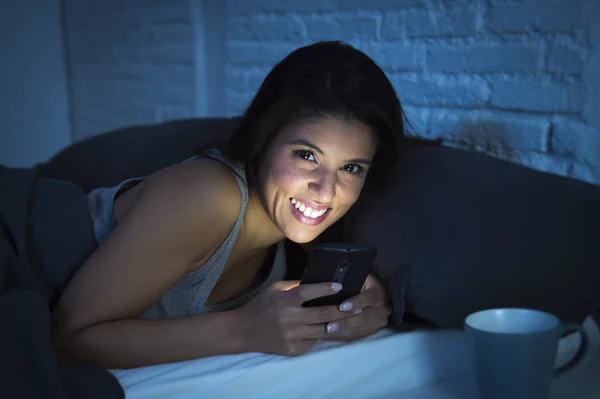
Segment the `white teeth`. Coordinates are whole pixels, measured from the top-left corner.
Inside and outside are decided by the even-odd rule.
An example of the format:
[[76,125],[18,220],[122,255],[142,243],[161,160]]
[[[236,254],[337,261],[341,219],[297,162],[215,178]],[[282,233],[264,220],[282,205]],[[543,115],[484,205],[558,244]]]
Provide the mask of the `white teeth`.
[[317,218],[322,216],[327,210],[327,208],[320,210],[315,210],[311,209],[313,208],[307,207],[299,201],[293,198],[292,197],[291,202],[299,211],[303,213],[305,217]]

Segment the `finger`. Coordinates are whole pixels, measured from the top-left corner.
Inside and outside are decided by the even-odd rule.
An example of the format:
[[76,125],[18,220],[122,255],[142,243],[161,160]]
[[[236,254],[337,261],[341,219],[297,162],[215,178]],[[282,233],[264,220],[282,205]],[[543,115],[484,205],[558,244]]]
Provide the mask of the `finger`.
[[294,339],[299,340],[316,340],[325,339],[329,337],[333,332],[328,331],[326,322],[321,324],[307,325],[299,326],[294,332]]
[[300,324],[320,324],[351,317],[353,313],[341,312],[336,305],[331,305],[329,306],[319,306],[296,309],[294,313],[294,320]]
[[348,299],[339,305],[339,310],[345,312],[354,312],[358,313],[362,310],[377,303],[377,299],[379,296],[371,290],[368,289],[355,296]]
[[377,330],[368,329],[363,327],[359,327],[351,330],[344,330],[337,332],[339,333],[331,334],[327,337],[327,340],[349,342],[364,338],[369,336],[376,332]]
[[366,289],[370,288],[379,283],[379,280],[371,273],[370,272],[367,276],[367,277],[363,286]]
[[375,292],[375,302],[381,302],[387,300],[388,295],[386,286],[376,277],[372,274],[369,274],[365,283],[365,290],[370,290]]
[[379,328],[377,327],[388,322],[389,310],[384,306],[372,306],[374,307],[369,307],[363,310],[360,314],[337,320],[339,331],[351,330],[365,326],[373,328]]
[[[350,317],[343,313],[337,311],[334,306],[332,311],[346,317],[341,319],[313,324],[305,324],[299,325],[289,332],[287,338],[294,341],[312,339],[324,339],[332,335],[336,335],[347,330],[357,331],[360,329],[374,331],[380,323],[371,320],[375,311],[369,312],[365,312],[365,315]],[[312,309],[306,309],[311,311],[319,307]],[[324,309],[325,307],[320,307]]]
[[[336,322],[338,326],[336,331],[329,334],[329,339],[335,339],[352,340],[362,338],[372,334],[385,327],[388,325],[388,318],[376,318],[378,319],[366,320],[354,320],[348,319]],[[349,320],[349,324],[345,322]]]
[[368,323],[370,319],[373,319],[372,311],[366,310],[359,314],[343,319],[337,320],[336,322],[338,326],[338,331],[341,331],[354,329]]
[[279,281],[272,284],[272,289],[276,291],[288,291],[298,286],[300,282],[299,280],[287,280],[285,281]]
[[374,303],[383,302],[387,300],[387,295],[386,286],[381,282],[374,276],[370,274],[367,278],[365,285],[365,291],[371,292],[372,298],[371,298]]
[[368,281],[370,277],[369,284],[365,284],[365,289],[359,294],[353,297],[352,297],[340,304],[339,309],[346,312],[356,312],[373,305],[387,301],[385,287],[372,277],[368,276]]
[[304,302],[321,297],[332,295],[340,291],[342,287],[340,283],[329,282],[328,283],[324,283],[302,284],[290,289],[283,293],[283,300],[288,304],[296,306],[301,306]]

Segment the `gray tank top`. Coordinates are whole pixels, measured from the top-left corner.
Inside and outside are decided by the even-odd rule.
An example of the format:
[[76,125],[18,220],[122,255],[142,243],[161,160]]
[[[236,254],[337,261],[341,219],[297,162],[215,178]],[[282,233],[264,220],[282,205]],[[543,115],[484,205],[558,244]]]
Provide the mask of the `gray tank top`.
[[[210,312],[230,310],[240,306],[248,301],[261,290],[276,281],[283,280],[285,272],[285,256],[283,242],[277,243],[273,264],[265,280],[253,285],[251,289],[242,295],[229,301],[212,305],[206,305],[207,300],[221,274],[230,255],[240,229],[248,203],[248,187],[244,169],[240,165],[236,165],[229,161],[215,148],[204,152],[202,156],[211,158],[222,162],[234,171],[242,196],[242,204],[241,211],[235,224],[225,240],[212,256],[199,268],[186,274],[143,314],[142,318],[170,318],[187,316]],[[142,181],[146,177],[128,179],[113,187],[95,189],[88,194],[88,204],[93,223],[95,235],[99,245],[103,242],[117,225],[113,207],[116,194]],[[184,161],[195,159],[201,156],[196,156]]]

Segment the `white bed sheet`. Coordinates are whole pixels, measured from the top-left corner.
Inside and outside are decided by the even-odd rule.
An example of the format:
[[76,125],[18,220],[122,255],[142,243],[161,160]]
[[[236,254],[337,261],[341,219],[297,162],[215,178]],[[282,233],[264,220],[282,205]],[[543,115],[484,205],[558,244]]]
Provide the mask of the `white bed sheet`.
[[[215,357],[127,370],[111,370],[124,387],[127,399],[283,398],[332,398],[383,399],[400,397],[404,399],[478,399],[475,382],[464,333],[460,331],[418,331],[406,333],[394,333],[390,330],[383,330],[361,341],[350,344],[319,343],[310,354],[291,358],[253,353]],[[600,331],[590,317],[584,325],[590,333],[591,341],[589,354],[578,368],[555,380],[552,385],[551,399],[600,399]],[[579,342],[577,335],[561,340],[557,365],[572,356]]]

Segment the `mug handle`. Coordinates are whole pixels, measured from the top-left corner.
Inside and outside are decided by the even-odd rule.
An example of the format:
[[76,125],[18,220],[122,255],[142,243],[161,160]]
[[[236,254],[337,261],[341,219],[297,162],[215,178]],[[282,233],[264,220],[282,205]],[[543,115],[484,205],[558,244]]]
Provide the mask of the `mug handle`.
[[566,363],[555,370],[555,377],[561,375],[565,372],[577,366],[583,359],[588,349],[589,343],[589,337],[587,332],[583,326],[576,324],[572,323],[568,323],[561,326],[561,332],[560,337],[563,337],[567,334],[573,332],[579,332],[581,338],[581,342],[579,347],[576,353],[571,360]]

